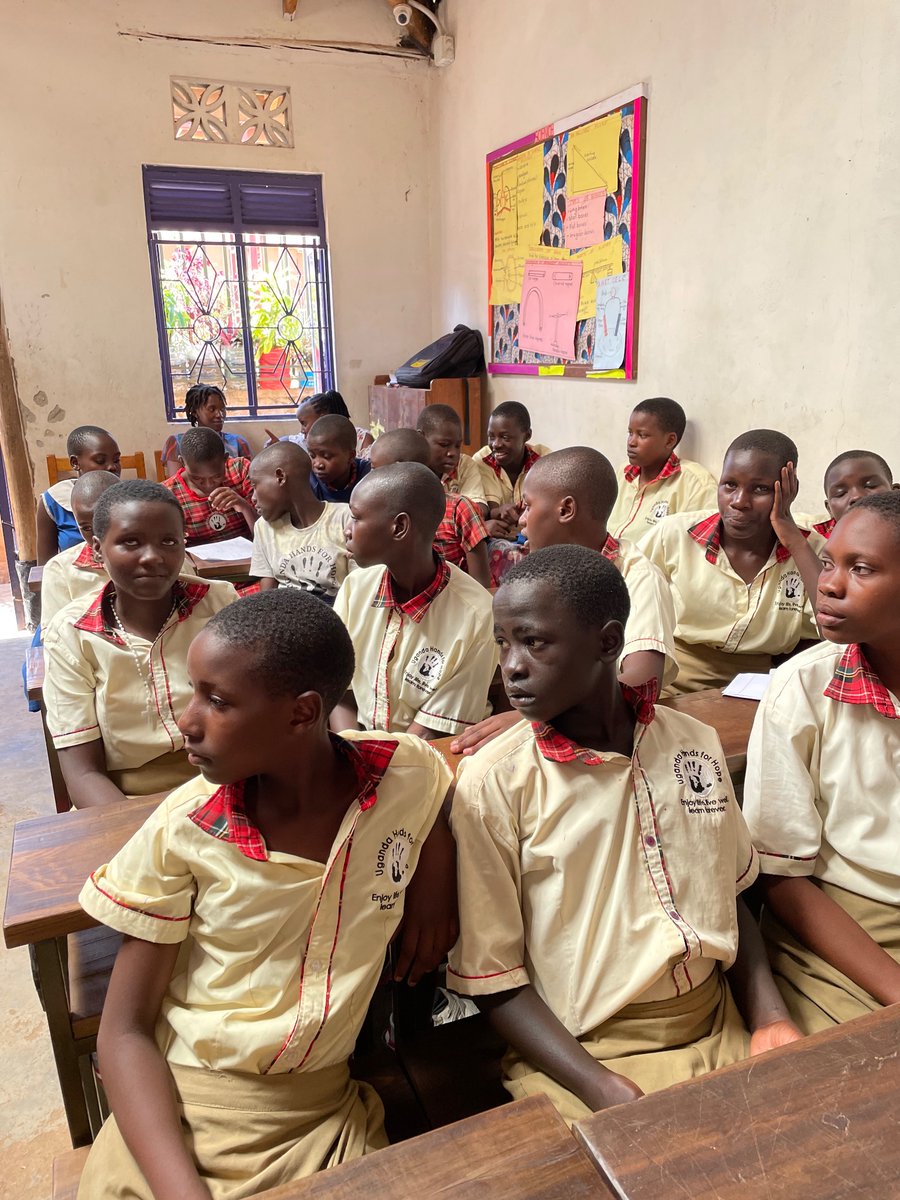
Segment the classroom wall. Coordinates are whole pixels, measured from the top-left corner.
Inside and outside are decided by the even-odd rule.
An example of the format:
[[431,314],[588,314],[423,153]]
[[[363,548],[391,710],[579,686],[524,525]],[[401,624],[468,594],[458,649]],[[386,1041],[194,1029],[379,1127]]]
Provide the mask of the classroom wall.
[[[155,0],[145,3],[104,0],[3,0],[0,16],[0,72],[7,101],[0,109],[0,276],[38,492],[46,486],[45,455],[63,452],[66,433],[81,422],[106,424],[127,451],[143,449],[149,464],[167,436],[140,178],[143,163],[322,173],[331,257],[338,384],[359,421],[367,419],[367,383],[430,340],[432,325],[429,264],[431,230],[427,154],[433,69],[426,63],[351,54],[218,46],[183,40],[136,39],[122,32],[135,29],[190,38],[198,35],[328,39],[394,45],[399,32],[383,0],[301,0],[294,22],[283,20],[280,0]],[[173,141],[168,76],[208,74],[226,80],[291,84],[296,144],[293,150]],[[261,422],[231,423],[259,447],[264,439]],[[297,430],[293,418],[279,426],[281,432]]]
[[637,0],[625,7],[607,0],[490,0],[444,0],[442,12],[457,40],[457,62],[441,72],[434,95],[435,323],[441,330],[461,321],[487,329],[485,153],[642,80],[650,89],[637,380],[615,383],[498,377],[490,382],[491,404],[515,398],[530,406],[536,438],[553,446],[588,442],[623,462],[624,429],[632,404],[646,396],[669,393],[684,405],[692,421],[684,450],[716,470],[728,441],[747,427],[781,427],[800,443],[801,505],[819,509],[823,469],[836,451],[862,445],[890,455],[900,472],[895,374],[900,318],[900,80],[896,67],[900,13],[894,0],[868,0],[848,7],[842,0],[750,0],[724,5],[716,0]]

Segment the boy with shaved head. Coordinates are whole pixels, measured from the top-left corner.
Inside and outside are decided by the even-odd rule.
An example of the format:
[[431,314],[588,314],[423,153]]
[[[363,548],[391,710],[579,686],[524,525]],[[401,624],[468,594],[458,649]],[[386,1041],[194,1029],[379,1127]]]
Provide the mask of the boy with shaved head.
[[486,716],[488,690],[497,661],[492,629],[490,594],[484,588],[434,552],[434,536],[446,510],[443,489],[434,472],[421,463],[397,463],[379,468],[359,484],[351,497],[347,544],[360,569],[349,575],[336,596],[335,611],[348,627],[357,658],[351,690],[332,715],[332,729],[362,728],[413,733],[428,739],[461,732]]

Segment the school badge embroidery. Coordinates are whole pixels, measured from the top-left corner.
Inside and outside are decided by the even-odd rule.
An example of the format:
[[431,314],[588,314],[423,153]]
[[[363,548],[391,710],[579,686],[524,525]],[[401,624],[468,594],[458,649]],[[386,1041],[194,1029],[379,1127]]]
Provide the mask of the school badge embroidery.
[[220,532],[227,526],[227,517],[224,513],[216,512],[212,512],[208,519],[208,523],[211,529],[215,532]]
[[423,693],[429,693],[433,691],[442,676],[445,664],[445,655],[437,647],[429,646],[418,651],[413,657],[404,674],[404,681]]
[[681,804],[692,814],[724,812],[727,802],[727,794],[717,786],[723,783],[723,770],[718,760],[705,751],[692,749],[679,751],[674,760],[673,769],[676,780],[683,790]]

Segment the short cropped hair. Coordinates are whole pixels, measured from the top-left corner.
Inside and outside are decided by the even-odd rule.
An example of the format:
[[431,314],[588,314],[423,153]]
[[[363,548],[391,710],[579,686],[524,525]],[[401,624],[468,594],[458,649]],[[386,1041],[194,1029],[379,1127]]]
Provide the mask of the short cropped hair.
[[117,482],[114,486],[108,488],[97,500],[93,516],[93,535],[100,539],[106,535],[114,512],[117,508],[130,503],[158,503],[170,506],[179,514],[180,524],[184,526],[184,513],[173,493],[157,482],[141,479],[131,479]]
[[252,466],[257,471],[261,470],[272,471],[279,467],[287,473],[292,472],[299,476],[308,477],[311,470],[311,463],[308,453],[298,444],[286,441],[280,441],[262,449],[254,458]]
[[869,458],[877,462],[884,473],[885,477],[889,483],[893,483],[892,471],[886,460],[878,454],[869,450],[848,450],[835,457],[826,469],[824,479],[827,479],[832,470],[844,462],[855,459]]
[[526,487],[534,488],[545,485],[556,489],[560,496],[571,495],[593,520],[607,522],[617,497],[618,483],[614,469],[608,459],[600,452],[590,447],[576,446],[542,456],[532,467],[527,478]]
[[726,452],[726,457],[736,452],[755,451],[765,454],[778,462],[780,468],[790,462],[796,466],[798,461],[798,452],[795,443],[786,435],[778,431],[767,429],[755,429],[743,433],[733,441]]
[[206,630],[233,649],[244,671],[261,682],[270,695],[299,695],[308,690],[321,694],[326,711],[330,713],[349,689],[354,671],[354,651],[350,637],[341,619],[320,599],[297,588],[283,587],[243,598],[221,610],[207,623]]
[[71,501],[88,506],[94,504],[105,491],[121,482],[118,476],[104,470],[87,472],[75,480],[71,495]]
[[220,433],[210,427],[195,427],[183,433],[180,446],[180,455],[183,461],[189,461],[199,463],[208,463],[222,461],[227,457],[227,449]]
[[198,411],[212,397],[217,397],[221,399],[223,404],[227,407],[226,397],[222,389],[218,386],[205,384],[194,384],[187,391],[184,404],[185,415],[192,426],[197,426],[198,420]]
[[115,438],[104,428],[92,425],[85,425],[74,428],[69,434],[66,443],[66,452],[68,457],[79,457],[88,447],[90,442],[104,438],[108,438],[115,443]]
[[317,418],[309,430],[307,437],[307,444],[314,438],[329,441],[344,450],[355,452],[357,444],[357,435],[355,427],[348,418],[335,414],[327,414]]
[[[846,515],[855,514],[861,511],[870,511],[891,525],[895,540],[900,543],[900,491],[896,490],[872,494],[858,501],[851,507]],[[843,527],[841,522],[838,527]]]
[[627,587],[621,573],[597,551],[581,546],[567,544],[547,547],[531,553],[507,571],[501,584],[503,588],[518,582],[529,584],[545,581],[555,587],[562,603],[581,625],[599,627],[614,619],[624,626],[630,613],[630,600]]
[[490,413],[490,417],[499,417],[508,419],[516,423],[523,432],[531,432],[531,419],[527,408],[518,401],[507,401],[500,404]]
[[388,431],[380,435],[372,446],[373,452],[377,446],[379,456],[383,455],[389,458],[392,463],[415,462],[428,466],[430,462],[430,452],[429,447],[422,433],[412,428],[403,427]]
[[633,412],[642,412],[654,417],[663,433],[675,433],[677,437],[677,442],[681,442],[686,426],[686,416],[682,407],[673,399],[665,397],[653,397],[640,401],[634,408]]
[[309,406],[318,416],[330,414],[343,416],[350,420],[350,414],[343,397],[337,390],[332,389],[315,394],[300,401],[298,405],[298,412],[301,408]]
[[462,429],[462,423],[459,415],[451,406],[444,404],[433,404],[425,407],[419,415],[416,425],[416,430],[424,435],[432,433],[441,425],[451,423]]
[[354,494],[354,501],[374,499],[382,504],[385,510],[392,518],[402,512],[409,515],[413,528],[432,541],[446,510],[446,497],[438,476],[429,467],[417,462],[404,462],[392,464],[371,472],[358,484]]

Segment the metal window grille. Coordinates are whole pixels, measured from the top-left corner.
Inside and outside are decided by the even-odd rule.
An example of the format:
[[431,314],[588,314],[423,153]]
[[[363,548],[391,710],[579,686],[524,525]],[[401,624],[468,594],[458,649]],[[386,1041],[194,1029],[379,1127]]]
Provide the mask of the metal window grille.
[[183,413],[184,395],[194,383],[208,383],[223,388],[231,414],[263,418],[292,410],[304,396],[334,387],[331,303],[321,177],[144,166],[143,180],[152,281],[167,418],[173,420]]

